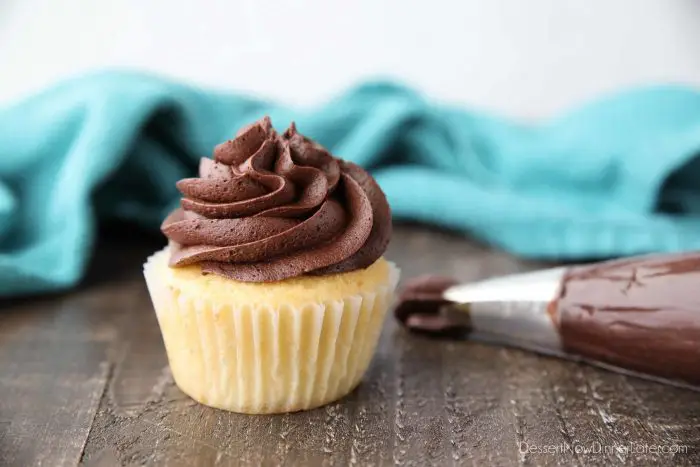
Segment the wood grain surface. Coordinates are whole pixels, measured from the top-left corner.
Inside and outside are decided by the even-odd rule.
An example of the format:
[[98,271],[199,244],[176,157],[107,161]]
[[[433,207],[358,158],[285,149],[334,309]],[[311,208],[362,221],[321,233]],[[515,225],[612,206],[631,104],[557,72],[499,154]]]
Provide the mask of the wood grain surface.
[[[376,356],[362,385],[344,400],[310,412],[273,416],[245,416],[200,406],[182,393],[173,383],[154,314],[141,275],[141,264],[148,253],[160,247],[160,239],[144,238],[136,244],[111,236],[101,242],[85,283],[76,291],[47,298],[0,301],[0,466],[147,465],[363,465],[700,465],[700,394],[577,364],[480,344],[429,339],[407,334],[388,318]],[[410,225],[398,227],[387,256],[401,266],[404,278],[427,272],[447,273],[469,280],[538,267],[452,234]]]

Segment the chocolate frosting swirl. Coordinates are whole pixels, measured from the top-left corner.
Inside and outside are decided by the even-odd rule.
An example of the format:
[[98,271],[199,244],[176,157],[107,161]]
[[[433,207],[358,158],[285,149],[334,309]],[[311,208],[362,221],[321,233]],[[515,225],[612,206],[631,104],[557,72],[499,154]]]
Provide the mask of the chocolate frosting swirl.
[[234,139],[215,147],[213,159],[202,158],[199,167],[199,177],[180,180],[176,185],[184,196],[180,206],[166,218],[161,228],[170,241],[171,251],[170,265],[176,267],[200,263],[203,273],[213,273],[236,280],[250,282],[276,281],[306,274],[321,275],[344,272],[367,267],[376,261],[385,251],[391,234],[391,214],[385,196],[373,178],[359,166],[335,158],[321,146],[298,133],[293,122],[281,136],[273,129],[269,117],[265,118],[242,129]]

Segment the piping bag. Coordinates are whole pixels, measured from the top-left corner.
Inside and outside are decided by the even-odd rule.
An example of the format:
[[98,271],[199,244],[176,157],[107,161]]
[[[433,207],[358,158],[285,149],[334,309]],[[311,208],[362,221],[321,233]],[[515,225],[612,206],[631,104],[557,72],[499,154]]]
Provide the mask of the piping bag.
[[409,330],[443,337],[472,340],[517,348],[557,357],[584,362],[614,371],[700,391],[700,251],[686,253],[647,255],[576,266],[555,268],[494,278],[472,283],[460,283],[453,278],[438,276],[421,276],[406,283],[400,294],[395,316]]

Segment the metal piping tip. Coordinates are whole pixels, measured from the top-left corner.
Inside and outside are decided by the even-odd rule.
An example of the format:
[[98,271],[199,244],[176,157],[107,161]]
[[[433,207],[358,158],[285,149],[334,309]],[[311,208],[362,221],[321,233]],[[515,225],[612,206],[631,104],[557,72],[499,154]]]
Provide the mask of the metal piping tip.
[[443,296],[446,300],[456,303],[505,302],[549,302],[555,299],[567,269],[561,266],[560,268],[556,268],[498,277],[472,283],[456,284],[443,291]]
[[559,291],[566,268],[557,268],[495,278],[468,284],[460,284],[450,277],[434,276],[422,276],[407,283],[403,289],[395,315],[409,330],[448,337],[463,336],[471,339],[549,352],[560,352],[561,342],[556,324],[548,311],[549,305]]

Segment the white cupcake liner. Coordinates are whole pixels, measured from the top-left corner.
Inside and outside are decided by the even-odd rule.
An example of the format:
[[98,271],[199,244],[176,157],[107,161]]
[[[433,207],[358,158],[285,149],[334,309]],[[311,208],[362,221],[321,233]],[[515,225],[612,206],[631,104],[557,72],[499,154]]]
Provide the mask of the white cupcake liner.
[[390,275],[385,283],[377,285],[375,290],[328,301],[312,303],[302,306],[254,306],[237,304],[234,297],[225,303],[213,303],[201,297],[191,296],[159,277],[154,264],[166,250],[151,257],[144,266],[144,275],[158,318],[175,382],[189,396],[206,405],[241,413],[279,413],[311,409],[334,401],[348,394],[359,384],[373,356],[386,313],[391,304],[400,271],[390,262]]

